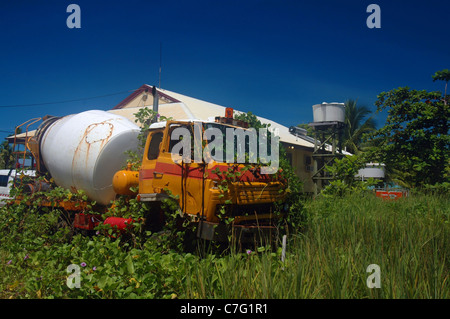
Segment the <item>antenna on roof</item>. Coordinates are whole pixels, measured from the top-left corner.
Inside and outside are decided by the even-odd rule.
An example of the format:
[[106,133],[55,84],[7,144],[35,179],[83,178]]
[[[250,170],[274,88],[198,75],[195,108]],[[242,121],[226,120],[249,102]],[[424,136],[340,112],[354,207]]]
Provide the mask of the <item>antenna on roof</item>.
[[153,103],[153,110],[157,115],[158,113],[159,103],[159,99],[158,92],[155,86],[152,87]]
[[159,89],[161,89],[161,70],[162,66],[161,68],[162,64],[162,42],[160,42],[160,57],[159,72]]

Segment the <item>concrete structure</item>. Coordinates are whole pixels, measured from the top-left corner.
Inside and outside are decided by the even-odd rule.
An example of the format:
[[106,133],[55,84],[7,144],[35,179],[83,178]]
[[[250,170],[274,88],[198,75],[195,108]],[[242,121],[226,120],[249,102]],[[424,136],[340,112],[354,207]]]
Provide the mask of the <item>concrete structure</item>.
[[385,176],[385,164],[381,163],[374,163],[370,162],[372,163],[367,163],[365,167],[361,169],[360,169],[356,175],[356,177],[361,179],[364,180],[370,178],[379,179],[384,180]]
[[[313,165],[312,154],[314,150],[314,143],[311,137],[291,134],[289,128],[266,118],[257,117],[264,124],[270,124],[270,128],[278,131],[281,143],[285,146],[288,159],[293,167],[296,174],[303,182],[305,192],[314,192],[314,184],[312,179],[313,169]],[[217,116],[224,116],[226,107],[197,99],[174,92],[162,89],[157,89],[158,93],[158,112],[161,116],[170,117],[176,120],[191,119],[195,119],[207,121]],[[152,86],[144,84],[121,102],[111,110],[109,112],[126,117],[134,122],[135,118],[134,114],[138,112],[139,108],[146,107],[152,108],[153,103]],[[234,110],[238,113],[242,113],[240,110]]]

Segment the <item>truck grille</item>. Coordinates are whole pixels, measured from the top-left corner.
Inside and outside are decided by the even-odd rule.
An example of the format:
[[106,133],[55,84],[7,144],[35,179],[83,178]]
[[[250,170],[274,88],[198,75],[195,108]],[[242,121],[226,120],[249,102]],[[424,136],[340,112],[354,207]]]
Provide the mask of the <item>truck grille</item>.
[[272,202],[277,200],[281,198],[280,189],[278,186],[269,186],[265,187],[250,187],[242,188],[237,191],[237,204],[241,204],[243,205],[251,203],[260,202]]

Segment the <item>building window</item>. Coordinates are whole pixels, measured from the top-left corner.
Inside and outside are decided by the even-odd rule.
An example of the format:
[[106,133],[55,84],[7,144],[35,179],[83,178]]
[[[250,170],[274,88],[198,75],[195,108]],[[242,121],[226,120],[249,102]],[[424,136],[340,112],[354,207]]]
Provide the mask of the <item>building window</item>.
[[292,166],[292,153],[287,152],[286,154],[287,156],[287,160],[290,166]]
[[310,166],[312,162],[312,160],[311,156],[307,155],[305,155],[305,166]]

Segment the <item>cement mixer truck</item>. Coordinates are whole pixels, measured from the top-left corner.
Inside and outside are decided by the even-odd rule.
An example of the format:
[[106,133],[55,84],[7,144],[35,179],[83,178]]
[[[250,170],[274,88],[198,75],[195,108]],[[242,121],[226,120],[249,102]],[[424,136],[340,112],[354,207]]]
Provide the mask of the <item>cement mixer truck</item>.
[[[34,156],[38,175],[45,176],[55,184],[74,193],[81,190],[87,195],[89,201],[83,202],[62,201],[56,204],[40,201],[44,205],[58,205],[71,214],[74,228],[93,230],[99,223],[110,224],[123,230],[129,220],[115,215],[102,220],[102,213],[108,211],[118,196],[126,196],[151,204],[157,204],[169,199],[175,202],[182,217],[197,225],[197,236],[202,239],[225,241],[230,230],[243,241],[254,240],[255,236],[266,236],[274,231],[274,222],[278,217],[274,211],[274,203],[283,199],[285,186],[278,174],[263,174],[260,167],[249,168],[248,165],[211,160],[205,161],[206,155],[194,162],[194,151],[182,154],[177,146],[183,138],[173,133],[175,129],[183,128],[186,133],[203,132],[210,126],[222,131],[228,128],[246,128],[246,123],[235,120],[228,113],[228,117],[216,117],[214,121],[171,121],[157,122],[150,125],[139,171],[130,169],[125,151],[138,149],[139,127],[124,117],[104,111],[93,110],[63,117],[45,117],[34,135],[26,144]],[[147,225],[149,220],[153,223],[164,222],[161,209],[149,209],[143,221]],[[29,193],[45,191],[48,186],[45,181],[27,185]],[[85,208],[91,202],[95,202],[95,213]],[[199,145],[203,150],[211,141],[206,140]],[[233,221],[224,224],[224,218]]]

